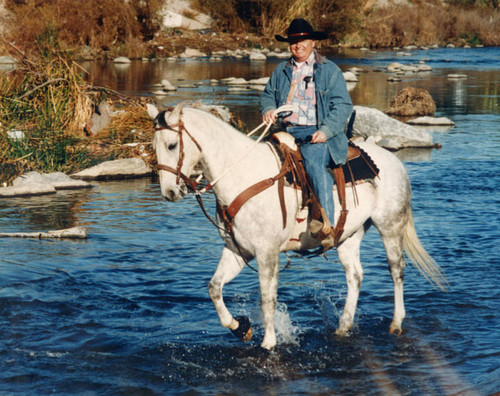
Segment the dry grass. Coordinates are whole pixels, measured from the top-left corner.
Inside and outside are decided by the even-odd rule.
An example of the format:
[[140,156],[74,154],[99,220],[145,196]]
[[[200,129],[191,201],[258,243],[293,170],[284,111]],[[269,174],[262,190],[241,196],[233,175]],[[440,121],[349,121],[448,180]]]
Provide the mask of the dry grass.
[[500,14],[498,10],[492,9],[476,8],[467,10],[455,7],[446,7],[426,3],[418,6],[404,5],[378,9],[371,12],[366,18],[363,24],[363,30],[365,34],[362,41],[365,45],[373,47],[385,47],[413,45],[453,44],[462,45],[467,44],[500,45],[500,36],[499,32],[500,20]]
[[87,0],[83,2],[77,2],[73,0],[47,0],[38,2],[6,2],[6,6],[12,16],[7,22],[7,40],[22,43],[22,47],[27,51],[36,50],[35,42],[40,33],[51,29],[57,33],[59,46],[66,50],[88,47],[95,55],[110,51],[114,51],[122,55],[133,57],[146,55],[147,48],[143,45],[143,41],[151,39],[159,27],[160,20],[159,13],[163,2],[159,0],[137,1],[115,0]]
[[[37,50],[36,39],[40,33],[49,30],[56,32],[60,48],[73,51],[73,57],[81,56],[97,58],[125,55],[132,58],[173,55],[182,52],[187,46],[200,49],[205,52],[238,46],[245,47],[264,45],[275,45],[274,34],[284,34],[292,18],[303,17],[311,21],[316,29],[327,31],[332,38],[324,44],[340,44],[348,46],[391,47],[412,44],[422,45],[456,43],[466,44],[500,45],[500,10],[494,1],[486,0],[410,0],[407,5],[394,5],[384,8],[374,8],[373,0],[232,0],[228,1],[212,0],[191,0],[196,12],[203,12],[211,15],[214,21],[212,29],[220,34],[215,37],[200,36],[196,31],[192,40],[191,34],[178,29],[161,30],[160,15],[164,0],[131,1],[123,0],[88,0],[75,6],[76,0],[45,0],[41,1],[11,1],[5,2],[11,17],[5,19],[6,27],[4,37],[30,53]],[[165,48],[159,54],[158,43]]]

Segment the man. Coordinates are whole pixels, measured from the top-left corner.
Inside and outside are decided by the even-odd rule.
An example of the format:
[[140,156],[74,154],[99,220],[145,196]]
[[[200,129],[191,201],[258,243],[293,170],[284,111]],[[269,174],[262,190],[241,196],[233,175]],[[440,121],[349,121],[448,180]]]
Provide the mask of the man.
[[[334,209],[333,198],[333,180],[327,169],[333,160],[334,165],[344,164],[347,156],[348,142],[345,132],[346,124],[353,108],[342,72],[334,63],[322,57],[315,51],[316,41],[328,38],[327,33],[315,31],[305,19],[293,19],[287,31],[287,37],[275,36],[278,41],[289,43],[292,56],[290,60],[280,63],[273,72],[260,98],[260,109],[264,123],[273,123],[277,121],[281,128],[303,142],[300,146],[306,171],[311,179],[316,194],[329,222],[321,230],[323,235],[318,235],[319,240],[326,237],[333,242]],[[273,111],[284,104],[291,104],[294,109],[291,113],[275,116]]]

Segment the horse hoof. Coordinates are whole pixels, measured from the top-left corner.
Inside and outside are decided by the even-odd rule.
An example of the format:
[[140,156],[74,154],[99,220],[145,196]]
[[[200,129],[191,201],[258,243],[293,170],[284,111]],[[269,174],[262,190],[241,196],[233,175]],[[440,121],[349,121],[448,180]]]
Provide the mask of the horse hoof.
[[247,316],[240,316],[235,318],[235,319],[239,324],[238,328],[231,330],[232,333],[243,342],[247,342],[251,340],[252,336],[252,331],[250,322]]
[[390,333],[395,335],[397,336],[401,336],[403,332],[401,328],[399,327],[393,327],[391,326],[389,330]]

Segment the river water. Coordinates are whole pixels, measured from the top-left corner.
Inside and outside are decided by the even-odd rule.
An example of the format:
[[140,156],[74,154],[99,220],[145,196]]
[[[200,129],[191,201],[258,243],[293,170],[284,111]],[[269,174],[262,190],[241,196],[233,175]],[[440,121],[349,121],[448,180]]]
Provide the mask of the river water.
[[[325,258],[304,259],[292,256],[291,267],[281,273],[277,316],[278,346],[269,354],[259,349],[262,334],[257,275],[247,268],[225,288],[226,302],[234,315],[249,315],[254,327],[254,340],[244,345],[221,327],[206,288],[218,261],[222,244],[216,230],[202,215],[192,195],[175,204],[161,201],[157,181],[149,179],[93,183],[94,189],[62,192],[49,196],[0,200],[0,232],[28,232],[79,226],[89,229],[88,241],[0,239],[0,327],[0,394],[145,395],[288,395],[490,395],[500,391],[500,218],[499,214],[500,154],[500,48],[416,50],[404,58],[391,51],[373,53],[354,51],[329,55],[344,69],[353,65],[368,69],[350,92],[355,104],[387,109],[394,94],[407,85],[426,88],[437,102],[437,116],[447,116],[457,124],[449,130],[433,130],[434,141],[442,143],[441,150],[415,150],[399,153],[411,178],[416,229],[424,246],[442,267],[451,286],[446,294],[426,282],[412,266],[407,267],[405,282],[406,316],[403,335],[396,337],[387,333],[392,315],[392,285],[378,233],[370,230],[361,246],[365,275],[353,334],[341,339],[333,335],[346,295],[345,277],[333,251]],[[164,98],[156,98],[160,103],[171,104],[187,99],[229,105],[251,128],[259,123],[257,108],[258,92],[228,93],[225,86],[207,84],[210,78],[237,77],[258,78],[269,74],[276,62],[229,61],[225,62],[189,61],[176,63],[161,61],[149,63],[135,62],[126,69],[95,63],[87,65],[92,81],[128,94],[147,95],[163,77],[176,84],[204,81],[198,88],[183,88]],[[426,58],[433,72],[404,77],[401,83],[387,83],[387,73],[379,70],[392,61],[415,62]],[[465,73],[469,78],[459,81],[447,79],[448,73]],[[213,212],[214,198],[207,194],[205,203]]]

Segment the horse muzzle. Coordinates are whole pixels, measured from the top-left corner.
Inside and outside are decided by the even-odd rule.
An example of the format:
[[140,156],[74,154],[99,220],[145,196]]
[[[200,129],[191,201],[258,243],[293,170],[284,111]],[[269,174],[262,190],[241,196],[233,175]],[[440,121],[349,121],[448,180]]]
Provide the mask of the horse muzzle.
[[184,197],[184,196],[187,192],[187,189],[185,185],[176,185],[172,187],[167,187],[165,188],[161,187],[161,194],[163,198],[167,201],[171,202],[175,202],[179,200]]

